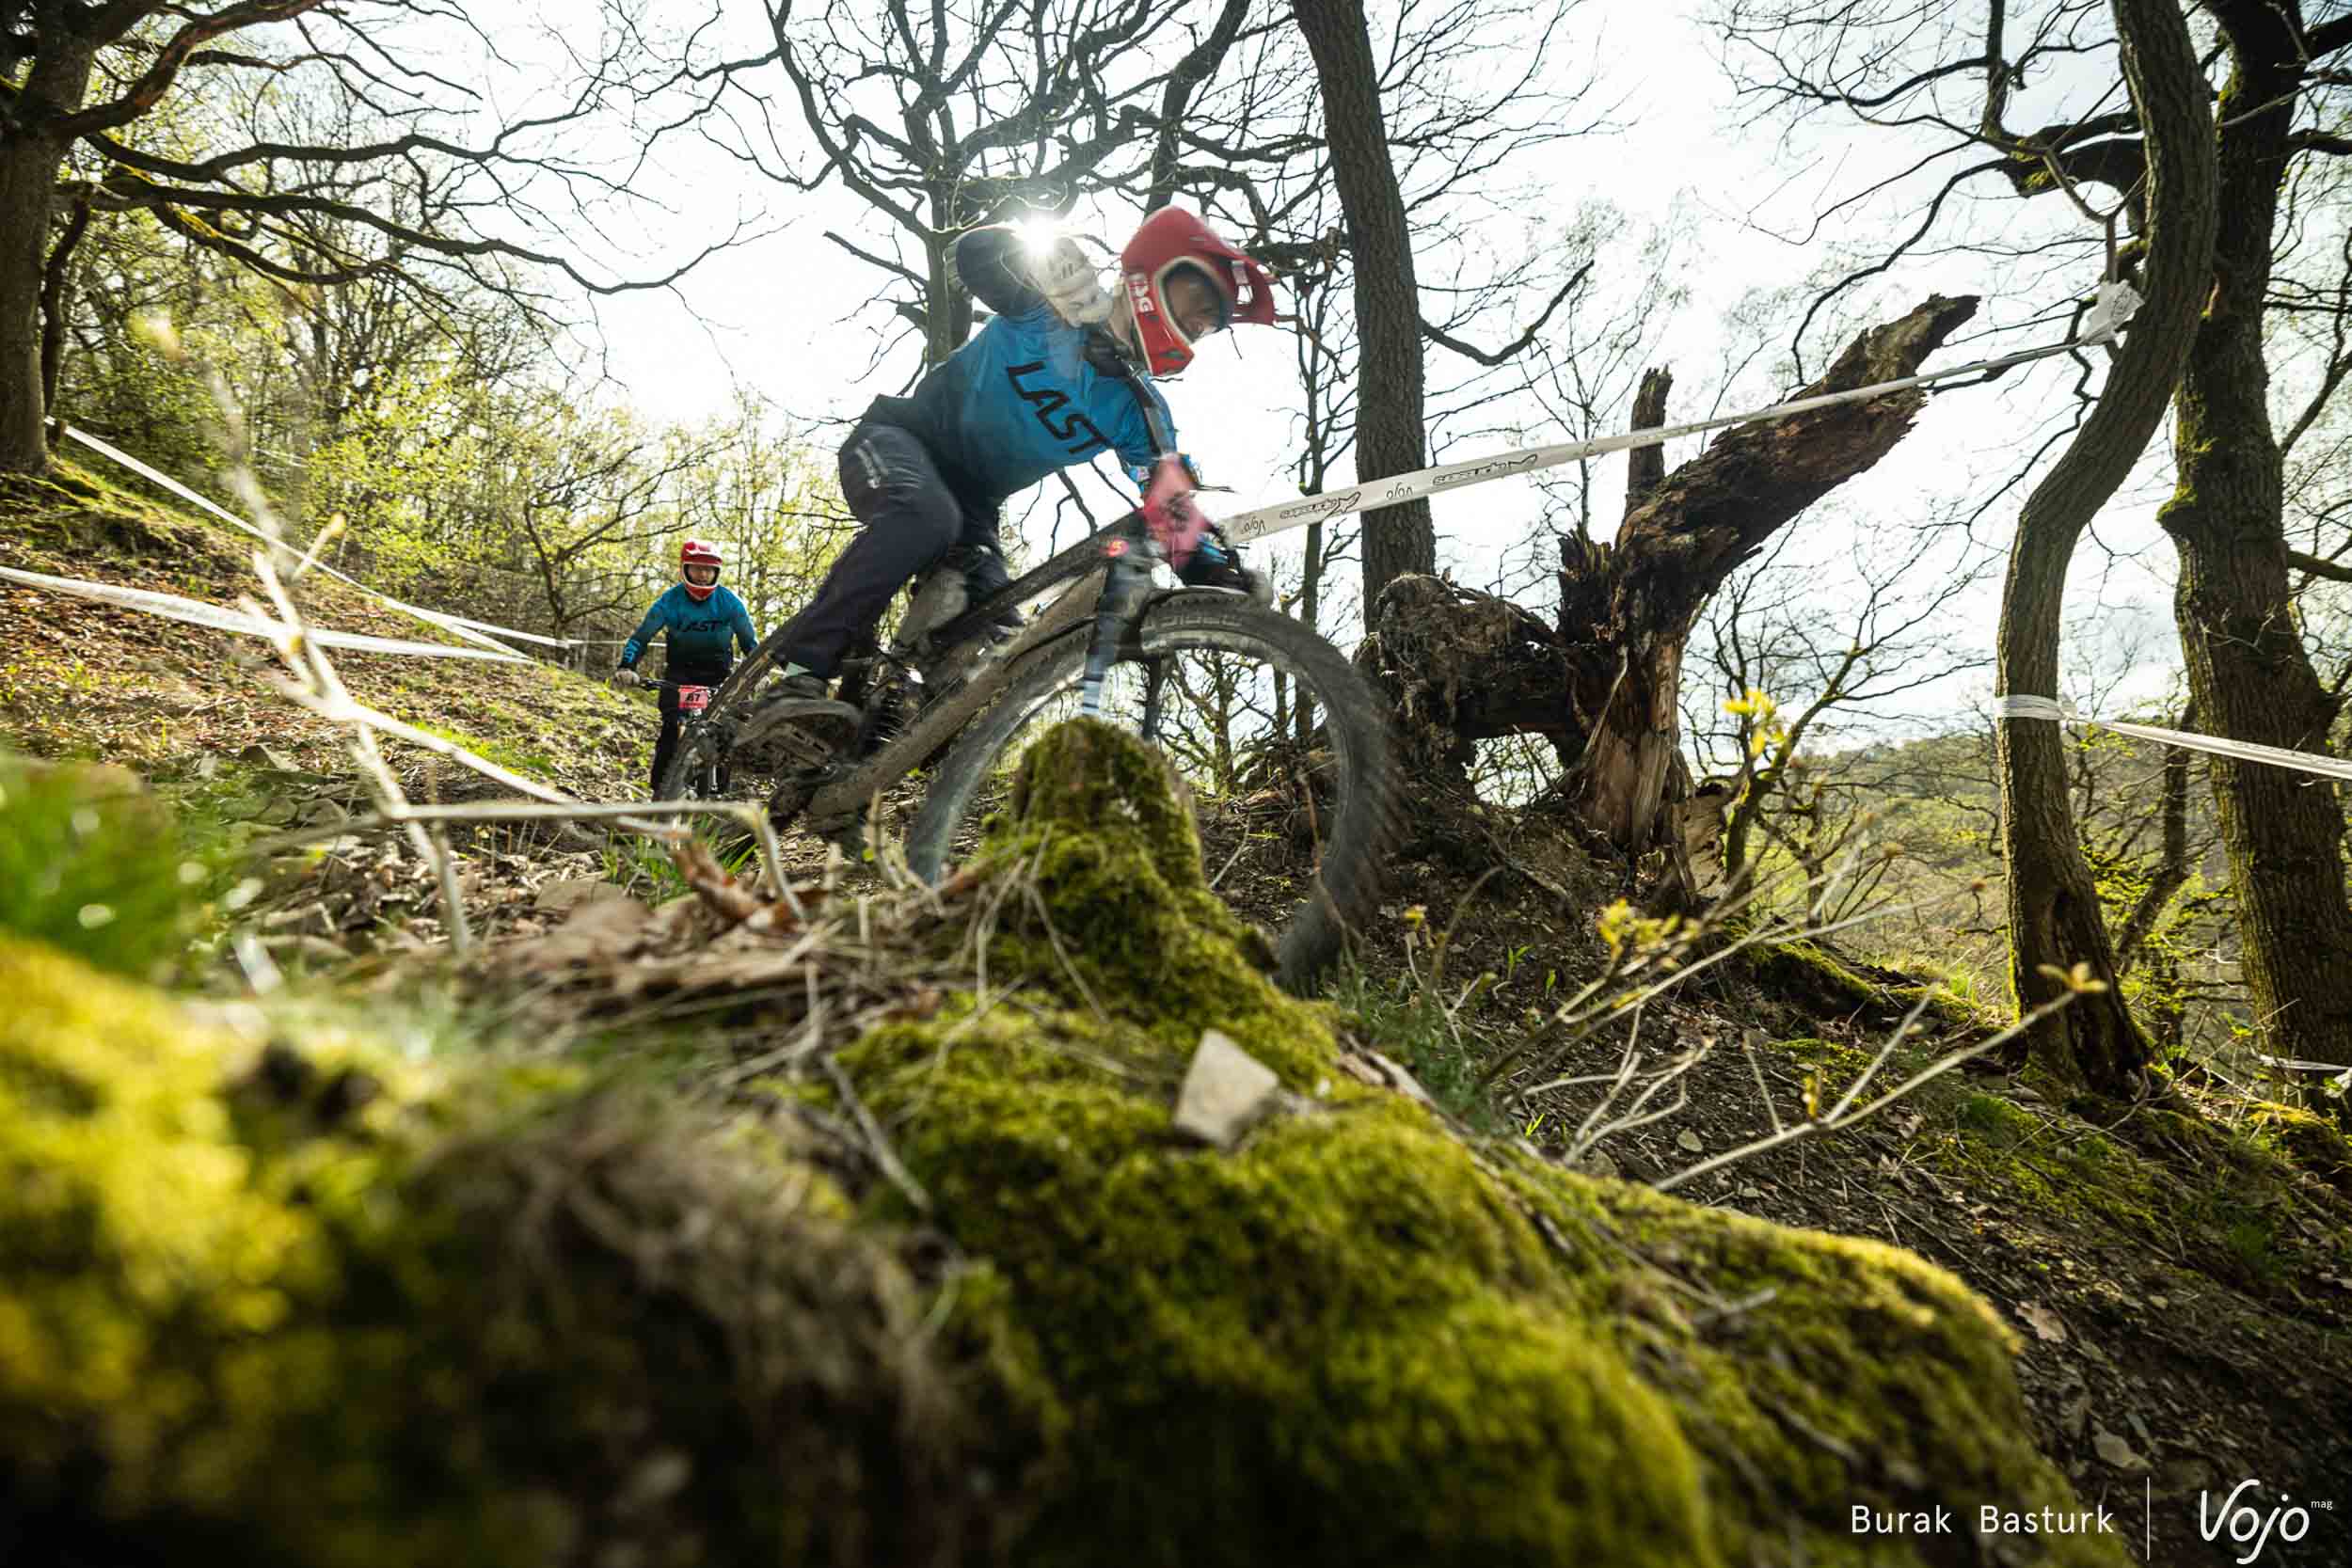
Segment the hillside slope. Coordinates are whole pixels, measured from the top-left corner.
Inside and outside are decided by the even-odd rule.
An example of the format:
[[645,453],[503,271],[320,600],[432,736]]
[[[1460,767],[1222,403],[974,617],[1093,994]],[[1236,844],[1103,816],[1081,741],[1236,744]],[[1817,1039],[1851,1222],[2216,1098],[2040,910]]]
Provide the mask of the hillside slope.
[[[207,754],[228,763],[257,744],[303,771],[342,770],[342,733],[291,706],[271,689],[277,657],[265,641],[9,582],[0,585],[0,741],[38,757],[94,757],[168,781],[186,777]],[[358,700],[467,744],[521,773],[591,799],[625,799],[641,792],[656,721],[650,704],[550,665],[344,653],[335,662]],[[28,571],[168,593],[226,606],[260,589],[251,565],[254,542],[219,523],[149,501],[70,463],[59,463],[51,479],[0,486],[0,563]],[[305,611],[325,628],[464,647],[447,633],[316,574],[305,580]],[[436,771],[411,758],[411,775],[429,797]]]

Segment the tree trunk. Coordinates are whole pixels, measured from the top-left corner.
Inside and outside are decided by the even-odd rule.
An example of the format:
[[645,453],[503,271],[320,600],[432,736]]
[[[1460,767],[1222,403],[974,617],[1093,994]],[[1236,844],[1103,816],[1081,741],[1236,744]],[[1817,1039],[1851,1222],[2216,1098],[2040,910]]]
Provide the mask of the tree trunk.
[[[2217,109],[2220,206],[2211,300],[2194,337],[2176,404],[2179,488],[2158,517],[2176,546],[2180,563],[2174,608],[2193,701],[2210,733],[2287,749],[2324,749],[2339,706],[2309,661],[2289,587],[2282,510],[2282,458],[2269,420],[2263,306],[2272,266],[2273,231],[2300,85],[2296,12],[2291,3],[2217,5],[2233,68]],[[2330,788],[2282,768],[2215,758],[2210,772],[2238,907],[2251,1010],[2265,1049],[2279,1056],[2352,1065],[2352,921],[2341,852],[2344,819]]]
[[[40,402],[44,414],[55,413],[66,346],[72,258],[91,222],[92,207],[87,197],[77,203],[63,233],[47,258],[39,306],[40,325]],[[52,448],[61,436],[61,432],[48,436]]]
[[[1564,632],[1572,613],[1599,635],[1575,665],[1569,699],[1585,738],[1570,800],[1621,852],[1636,857],[1664,841],[1664,816],[1678,743],[1679,679],[1685,642],[1699,612],[1722,581],[1782,527],[1843,482],[1875,465],[1907,432],[1926,395],[1916,390],[1727,431],[1708,451],[1659,483],[1624,520],[1614,548],[1565,551],[1561,580]],[[1807,397],[1912,375],[1949,333],[1975,314],[1977,300],[1932,297],[1904,318],[1867,332],[1847,347],[1821,380],[1796,395]]]
[[[1361,0],[1296,0],[1293,12],[1316,66],[1333,175],[1347,224],[1359,341],[1357,474],[1362,483],[1427,467],[1419,299],[1406,213],[1389,150],[1378,95],[1378,74]],[[1361,531],[1363,605],[1369,622],[1384,588],[1400,575],[1435,573],[1434,531],[1428,502],[1423,499],[1367,513]]]
[[40,474],[47,468],[40,315],[56,183],[66,145],[43,128],[51,117],[81,106],[95,53],[89,44],[74,41],[44,46],[35,57],[22,86],[8,98],[6,116],[0,116],[0,474]]
[[55,181],[62,159],[55,144],[39,135],[18,133],[0,136],[0,473],[39,474],[46,470],[48,456],[44,429],[41,309]]
[[[2147,137],[2149,167],[2147,297],[2082,431],[2025,503],[2012,547],[1998,638],[1998,689],[2054,698],[2065,575],[2079,534],[2128,474],[2156,427],[2181,370],[2210,272],[2215,222],[2215,164],[2204,87],[2182,13],[2173,0],[2114,0],[2123,64]],[[2137,1088],[2148,1047],[2123,1005],[2095,886],[2082,856],[2067,790],[2063,739],[2058,722],[2037,719],[2005,719],[1997,725],[2012,986],[2021,1014],[2066,993],[2065,973],[2082,964],[2106,989],[2081,994],[2028,1034],[2028,1046],[2038,1066],[2066,1086],[2122,1096]]]
[[[1689,629],[1721,582],[1776,531],[1837,485],[1870,467],[1904,436],[1926,394],[1916,389],[1733,429],[1657,485],[1623,523],[1614,546],[1564,534],[1556,626],[1508,602],[1421,576],[1400,580],[1369,615],[1358,664],[1390,695],[1406,774],[1427,785],[1460,781],[1474,739],[1515,734],[1540,734],[1576,760],[1553,801],[1581,814],[1629,858],[1678,840],[1664,808],[1689,783],[1677,758],[1679,671]],[[1852,341],[1821,379],[1797,395],[1813,396],[1908,377],[1977,309],[1977,299],[1937,297]]]

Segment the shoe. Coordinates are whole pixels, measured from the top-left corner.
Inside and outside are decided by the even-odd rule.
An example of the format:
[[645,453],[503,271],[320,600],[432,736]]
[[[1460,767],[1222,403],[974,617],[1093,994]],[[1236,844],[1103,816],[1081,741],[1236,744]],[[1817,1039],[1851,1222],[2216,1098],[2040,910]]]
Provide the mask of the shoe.
[[830,682],[825,678],[804,672],[778,679],[770,689],[771,697],[789,700],[824,701],[829,693]]
[[1178,573],[1179,578],[1188,587],[1211,587],[1245,594],[1261,606],[1271,605],[1271,580],[1245,566],[1237,554],[1212,538],[1203,540],[1191,559]]

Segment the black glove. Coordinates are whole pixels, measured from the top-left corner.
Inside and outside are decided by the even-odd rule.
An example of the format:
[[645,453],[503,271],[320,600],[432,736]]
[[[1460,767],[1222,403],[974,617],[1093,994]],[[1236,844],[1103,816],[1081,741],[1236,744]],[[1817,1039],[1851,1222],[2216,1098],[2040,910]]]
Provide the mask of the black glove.
[[1235,549],[1217,533],[1203,538],[1193,556],[1177,574],[1187,586],[1217,588],[1245,593],[1261,607],[1271,607],[1273,595],[1270,578],[1245,566]]

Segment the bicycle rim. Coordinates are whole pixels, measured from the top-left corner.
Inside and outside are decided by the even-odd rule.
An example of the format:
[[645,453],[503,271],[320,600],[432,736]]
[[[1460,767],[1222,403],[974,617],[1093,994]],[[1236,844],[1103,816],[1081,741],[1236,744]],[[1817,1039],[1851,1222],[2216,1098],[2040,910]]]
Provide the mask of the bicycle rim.
[[[1168,595],[1145,611],[1137,641],[1145,656],[1176,661],[1186,680],[1168,679],[1161,749],[1184,773],[1216,766],[1183,736],[1185,712],[1216,688],[1216,657],[1227,659],[1227,677],[1238,668],[1261,695],[1275,669],[1313,698],[1336,767],[1327,812],[1307,796],[1313,819],[1306,891],[1277,917],[1278,979],[1292,990],[1307,990],[1337,955],[1347,934],[1374,912],[1394,834],[1392,769],[1381,704],[1336,648],[1295,621],[1224,594],[1197,592]],[[964,731],[942,761],[907,836],[908,862],[919,876],[937,880],[982,802],[993,798],[1027,743],[1079,711],[1084,644],[1077,639],[1047,654]],[[1102,718],[1138,730],[1146,694],[1144,665],[1128,658],[1114,665],[1104,693]],[[1223,687],[1228,703],[1241,693]]]

